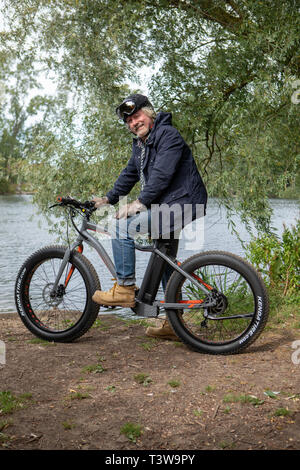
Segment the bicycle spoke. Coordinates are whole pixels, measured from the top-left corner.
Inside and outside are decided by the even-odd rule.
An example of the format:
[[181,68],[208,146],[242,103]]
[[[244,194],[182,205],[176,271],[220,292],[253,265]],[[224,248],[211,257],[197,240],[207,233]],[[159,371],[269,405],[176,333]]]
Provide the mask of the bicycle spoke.
[[[79,272],[75,270],[69,280],[66,290],[63,283],[59,284],[62,293],[51,298],[51,294],[62,259],[55,259],[45,260],[45,261],[38,266],[33,273],[30,285],[29,295],[31,307],[40,323],[46,328],[55,331],[65,330],[75,324],[81,317],[85,307],[87,298],[86,295],[86,288],[83,280]],[[61,277],[61,281],[67,279],[71,264],[68,263]]]
[[[255,300],[251,288],[242,275],[233,269],[221,265],[211,264],[197,270],[193,273],[215,288],[220,296],[216,307],[211,307],[207,309],[200,309],[188,311],[186,309],[183,314],[182,319],[185,328],[195,336],[204,341],[211,343],[220,343],[233,340],[241,335],[248,327],[252,320],[253,314],[255,310]],[[177,299],[188,300],[205,300],[205,295],[201,290],[197,290],[189,281],[185,280],[178,291],[177,295]]]

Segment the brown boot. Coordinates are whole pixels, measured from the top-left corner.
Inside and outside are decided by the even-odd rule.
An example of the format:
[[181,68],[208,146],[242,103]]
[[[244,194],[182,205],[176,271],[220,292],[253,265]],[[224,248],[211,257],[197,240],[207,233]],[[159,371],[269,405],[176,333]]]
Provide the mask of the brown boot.
[[174,332],[169,323],[168,320],[165,320],[162,325],[162,326],[157,328],[155,327],[148,327],[146,331],[146,335],[152,337],[154,337],[164,339],[175,340],[180,341],[180,340]]
[[112,288],[108,291],[103,291],[97,290],[92,297],[92,300],[101,305],[108,306],[135,307],[135,291],[136,287],[135,285],[125,286],[120,285],[116,282]]

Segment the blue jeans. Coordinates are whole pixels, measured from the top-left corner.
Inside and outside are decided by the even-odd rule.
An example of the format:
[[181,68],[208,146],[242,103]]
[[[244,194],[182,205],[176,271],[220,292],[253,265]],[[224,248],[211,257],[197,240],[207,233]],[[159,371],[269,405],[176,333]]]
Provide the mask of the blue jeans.
[[[112,247],[113,255],[117,276],[117,280],[118,284],[123,286],[136,284],[135,267],[136,258],[135,255],[135,245],[134,236],[137,232],[141,234],[151,233],[151,211],[149,210],[128,218],[126,219],[116,219],[114,230],[112,234]],[[162,284],[164,291],[173,270],[168,264],[162,278]],[[170,256],[176,257],[179,242],[178,238],[172,239],[171,248],[169,252]]]

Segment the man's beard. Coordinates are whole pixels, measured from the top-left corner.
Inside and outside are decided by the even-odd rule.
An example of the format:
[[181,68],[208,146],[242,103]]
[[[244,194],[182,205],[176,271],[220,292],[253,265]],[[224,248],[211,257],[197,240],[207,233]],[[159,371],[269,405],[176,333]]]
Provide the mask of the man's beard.
[[143,125],[139,127],[137,131],[135,131],[136,135],[140,138],[146,137],[149,133],[150,131],[150,127],[146,125]]

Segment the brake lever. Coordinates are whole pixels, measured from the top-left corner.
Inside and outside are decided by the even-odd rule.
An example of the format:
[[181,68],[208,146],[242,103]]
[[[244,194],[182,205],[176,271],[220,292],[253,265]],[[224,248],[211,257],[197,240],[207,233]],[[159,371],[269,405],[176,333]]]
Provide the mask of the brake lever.
[[48,207],[48,209],[51,209],[55,207],[60,206],[62,207],[64,205],[60,203],[59,204],[55,204]]

